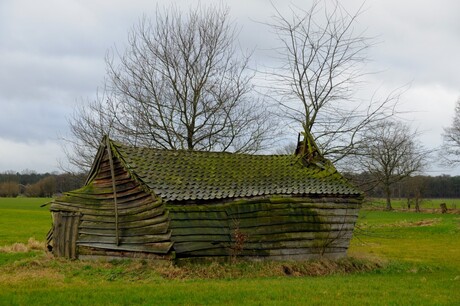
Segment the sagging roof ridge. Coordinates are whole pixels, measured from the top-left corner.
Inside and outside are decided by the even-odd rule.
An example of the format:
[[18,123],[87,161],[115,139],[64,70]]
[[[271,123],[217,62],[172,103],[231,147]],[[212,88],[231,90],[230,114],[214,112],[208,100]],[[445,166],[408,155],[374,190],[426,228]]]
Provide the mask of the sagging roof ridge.
[[[305,194],[354,196],[362,194],[343,177],[327,159],[321,162],[306,163],[302,156],[290,155],[258,155],[239,153],[157,149],[140,146],[129,146],[113,140],[109,140],[111,150],[120,161],[130,176],[144,186],[146,191],[170,201],[221,199],[230,198],[282,194],[289,194],[298,195]],[[202,176],[218,176],[214,181]],[[229,166],[233,169],[232,161],[238,170],[224,168]],[[234,181],[230,181],[222,172],[226,173]],[[265,171],[262,176],[254,171]],[[289,170],[294,171],[293,175],[289,175]],[[218,182],[219,179],[226,182]]]

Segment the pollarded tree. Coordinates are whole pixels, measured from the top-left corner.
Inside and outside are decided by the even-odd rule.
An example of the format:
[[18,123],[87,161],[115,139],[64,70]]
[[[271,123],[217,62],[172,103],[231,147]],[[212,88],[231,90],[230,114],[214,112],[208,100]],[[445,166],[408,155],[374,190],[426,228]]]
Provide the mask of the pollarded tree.
[[162,11],[158,10],[154,19],[143,18],[130,32],[126,49],[123,53],[113,52],[106,58],[107,76],[104,90],[98,99],[76,110],[70,124],[74,138],[73,147],[67,152],[77,152],[70,161],[79,166],[87,166],[103,134],[109,134],[113,138],[136,145],[168,149],[204,150],[241,152],[254,152],[260,150],[274,136],[267,132],[273,127],[263,106],[253,93],[252,74],[248,68],[249,56],[243,55],[235,46],[237,32],[234,24],[229,21],[228,8],[214,6],[206,8],[199,6],[185,14],[174,8]]
[[360,150],[361,155],[358,159],[363,171],[370,173],[375,181],[383,187],[386,197],[386,210],[392,210],[391,201],[391,187],[395,184],[410,176],[419,172],[423,169],[427,162],[430,152],[424,149],[417,141],[417,132],[411,131],[410,127],[400,122],[392,121],[381,121],[374,125],[365,134]]
[[[394,92],[382,100],[371,98],[366,102],[360,101],[354,97],[365,73],[364,66],[367,60],[366,53],[374,40],[359,32],[355,28],[361,9],[354,13],[350,13],[336,1],[315,1],[307,11],[299,7],[292,7],[289,15],[284,15],[275,8],[276,14],[268,25],[277,36],[280,43],[276,58],[278,64],[269,75],[273,83],[269,86],[275,90],[270,95],[275,97],[283,110],[282,115],[297,128],[302,127],[304,134],[312,134],[323,154],[333,161],[338,161],[347,156],[355,153],[364,132],[369,126],[393,116],[399,93]],[[327,3],[332,3],[332,7],[328,7]]]
[[452,123],[451,127],[444,128],[442,153],[443,157],[445,157],[449,163],[457,164],[460,163],[460,99],[458,99],[456,105],[455,110],[455,114]]

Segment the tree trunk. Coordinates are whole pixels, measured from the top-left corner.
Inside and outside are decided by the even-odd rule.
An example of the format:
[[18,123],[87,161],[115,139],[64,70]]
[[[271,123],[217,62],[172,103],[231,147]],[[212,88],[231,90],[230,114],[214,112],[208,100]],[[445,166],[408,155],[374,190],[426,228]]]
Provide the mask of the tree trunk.
[[391,192],[390,187],[388,184],[386,187],[385,185],[386,199],[386,206],[385,210],[389,211],[393,210],[392,206],[391,205]]
[[421,193],[417,192],[415,198],[415,210],[416,212],[420,212],[420,194]]

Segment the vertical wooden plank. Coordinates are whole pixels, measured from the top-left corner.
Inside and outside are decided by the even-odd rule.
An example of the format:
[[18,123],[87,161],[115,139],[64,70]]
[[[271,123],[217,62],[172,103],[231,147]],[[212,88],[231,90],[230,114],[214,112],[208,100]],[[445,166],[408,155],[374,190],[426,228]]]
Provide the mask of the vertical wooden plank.
[[69,213],[68,216],[68,224],[69,222],[68,228],[67,226],[69,232],[68,234],[69,240],[67,244],[68,252],[68,258],[73,258],[73,254],[72,253],[74,242],[73,235],[74,227],[75,213]]
[[64,255],[66,258],[70,258],[70,253],[71,235],[71,226],[72,224],[70,214],[66,214],[64,215],[63,215],[65,222],[64,232],[65,230],[64,251]]
[[54,239],[53,253],[56,257],[61,256],[60,250],[61,246],[60,235],[61,221],[61,217],[59,212],[53,212],[53,241]]
[[73,254],[72,249],[73,251],[74,238],[73,240],[74,224],[75,215],[74,213],[70,213],[68,217],[68,222],[69,224],[67,228],[69,233],[68,234],[69,240],[67,244],[68,252],[68,258],[72,258]]
[[60,240],[59,249],[59,256],[64,256],[65,254],[64,247],[65,249],[65,219],[62,214],[62,212],[59,212],[60,216],[59,233],[59,242]]
[[76,213],[73,218],[72,227],[72,239],[70,255],[72,259],[76,259],[78,254],[77,255],[76,246],[76,242],[78,238],[78,229],[80,222],[80,216],[82,216],[78,213]]
[[53,254],[58,257],[64,257],[73,259],[77,258],[76,246],[76,242],[78,237],[78,228],[81,217],[79,213],[53,212],[53,237],[54,243],[53,250]]
[[119,245],[118,214],[117,196],[116,192],[115,173],[112,154],[111,149],[110,141],[108,137],[106,137],[106,147],[109,159],[110,168],[111,172],[112,184],[114,200],[114,204],[115,222],[115,241],[117,246]]

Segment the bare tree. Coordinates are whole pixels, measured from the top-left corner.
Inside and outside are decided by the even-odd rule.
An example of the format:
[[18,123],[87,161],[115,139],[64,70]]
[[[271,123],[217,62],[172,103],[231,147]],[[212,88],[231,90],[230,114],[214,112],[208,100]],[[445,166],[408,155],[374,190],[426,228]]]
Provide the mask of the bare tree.
[[[63,149],[70,164],[76,167],[78,172],[86,172],[92,163],[96,152],[104,135],[114,135],[116,132],[114,126],[118,110],[114,104],[115,99],[106,95],[110,94],[105,90],[97,94],[96,100],[80,104],[76,107],[72,116],[68,120],[72,137],[63,137]],[[70,169],[62,163],[61,168],[67,172],[74,172],[76,169]]]
[[430,153],[421,146],[417,141],[417,132],[413,132],[408,126],[400,122],[392,121],[383,121],[373,125],[371,129],[368,129],[360,148],[361,154],[358,160],[364,171],[370,173],[375,182],[383,187],[386,195],[386,210],[392,210],[391,201],[391,187],[406,178],[421,171],[425,166]]
[[451,127],[444,128],[443,140],[443,144],[441,152],[442,157],[444,157],[448,164],[456,164],[460,163],[460,97],[457,101],[455,109],[455,114],[452,123]]
[[304,134],[311,134],[324,155],[333,161],[338,161],[348,155],[355,153],[361,136],[368,126],[391,117],[394,113],[398,96],[397,92],[392,93],[382,100],[371,98],[366,102],[359,101],[355,95],[365,73],[363,67],[367,60],[366,52],[373,44],[374,40],[355,30],[356,21],[361,13],[361,7],[356,13],[349,13],[336,0],[331,8],[327,7],[326,1],[315,1],[309,10],[293,6],[288,18],[275,8],[276,13],[269,25],[277,36],[281,44],[277,51],[277,60],[281,65],[268,74],[274,82],[269,86],[275,90],[270,95],[277,97],[277,101],[282,108],[284,117],[294,124],[297,129],[301,127]]
[[235,25],[229,21],[229,9],[218,6],[204,8],[199,6],[184,14],[174,8],[159,10],[153,20],[144,17],[129,33],[127,49],[122,53],[115,50],[106,57],[107,77],[104,91],[99,99],[77,110],[70,122],[77,154],[71,161],[80,166],[87,166],[90,156],[103,133],[115,138],[136,145],[168,149],[204,150],[242,152],[254,152],[263,148],[274,137],[268,133],[273,127],[262,103],[253,93],[252,74],[248,68],[249,57],[235,47],[237,32]]
[[405,189],[406,188],[405,192],[407,195],[407,208],[410,209],[410,204],[412,198],[414,201],[414,207],[416,212],[421,212],[420,207],[423,200],[423,194],[424,190],[426,187],[426,182],[425,177],[419,175],[417,176],[409,177],[403,181],[403,185]]

